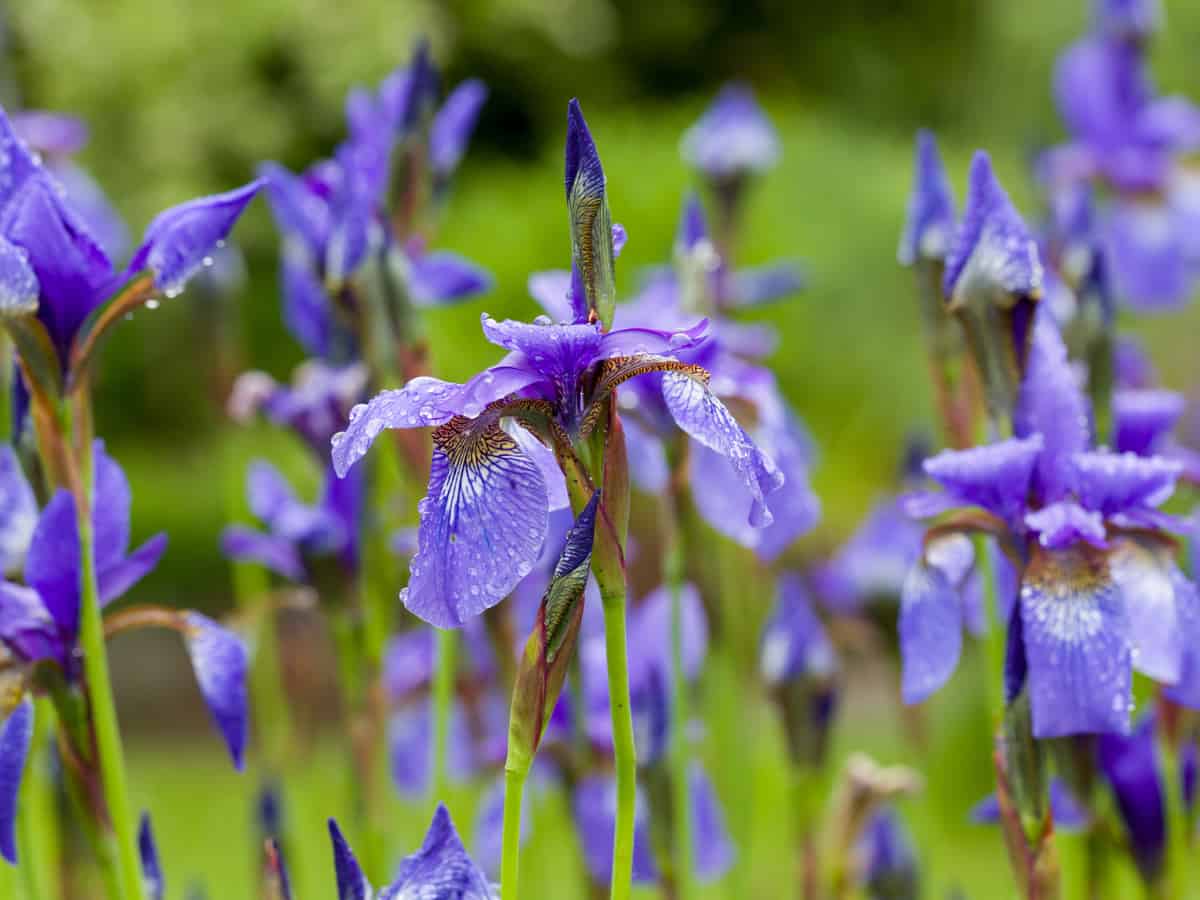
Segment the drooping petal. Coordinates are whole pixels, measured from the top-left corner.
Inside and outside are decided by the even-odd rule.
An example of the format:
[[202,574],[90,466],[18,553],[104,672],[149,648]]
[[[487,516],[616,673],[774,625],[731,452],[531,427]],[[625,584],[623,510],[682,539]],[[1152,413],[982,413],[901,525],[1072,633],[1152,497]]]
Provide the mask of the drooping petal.
[[0,444],[0,575],[7,575],[19,570],[24,561],[36,524],[38,511],[36,499],[13,448],[7,444]]
[[934,693],[950,678],[958,664],[962,643],[963,615],[958,592],[940,569],[919,561],[910,571],[902,589],[899,619],[900,646],[902,659],[901,690],[902,699],[908,704],[920,703]]
[[[1179,683],[1183,670],[1185,642],[1189,636],[1183,619],[1186,613],[1177,602],[1176,585],[1182,582],[1187,591],[1186,580],[1179,571],[1166,546],[1156,546],[1148,540],[1130,538],[1119,541],[1114,547],[1110,559],[1112,578],[1122,594],[1129,624],[1134,668],[1163,684],[1172,685]],[[1179,599],[1186,603],[1189,597],[1182,595]]]
[[202,614],[190,611],[186,615],[187,629],[185,635],[188,651],[201,693],[226,744],[236,768],[241,771],[248,726],[247,680],[248,652],[244,641],[235,633]]
[[766,683],[773,686],[807,675],[825,678],[834,674],[838,667],[838,660],[822,623],[814,612],[801,576],[793,572],[785,572],[778,578],[777,597],[774,609],[763,633],[760,650],[760,670]]
[[25,581],[36,590],[67,644],[73,644],[79,621],[79,573],[80,547],[74,501],[68,490],[60,489],[51,499],[39,517],[25,562]]
[[625,436],[630,475],[635,486],[646,493],[657,494],[665,490],[670,475],[664,446],[661,441],[642,426],[635,417],[625,415],[622,419],[622,425]]
[[733,864],[735,852],[715,790],[700,764],[693,763],[688,773],[690,810],[692,817],[692,858],[694,862],[696,876],[701,883],[709,883],[722,877]]
[[607,358],[643,355],[675,355],[702,345],[709,338],[709,320],[702,319],[688,327],[677,330],[665,330],[656,328],[630,327],[615,329],[603,334],[598,355]]
[[420,505],[419,550],[410,565],[410,582],[400,596],[407,607],[422,619],[442,628],[458,627],[505,597],[537,562],[547,530],[548,514],[547,488],[540,469],[494,421],[481,421],[459,428],[449,425],[437,430],[428,493]]
[[1133,854],[1134,859],[1143,878],[1148,883],[1153,883],[1160,874],[1166,848],[1166,813],[1162,777],[1158,767],[1154,716],[1146,715],[1131,734],[1101,734],[1097,742],[1097,753],[1102,771],[1113,789]]
[[1121,591],[1113,580],[1104,554],[1078,544],[1064,550],[1035,552],[1019,594],[1035,738],[1046,738],[1088,733],[1123,732],[1127,731],[1131,701],[1131,651],[1128,620]]
[[408,284],[411,300],[419,307],[435,306],[464,300],[489,290],[492,284],[491,275],[476,264],[455,253],[441,251],[417,256],[409,259]]
[[163,900],[165,893],[165,884],[156,843],[149,814],[143,811],[140,821],[138,836],[138,846],[142,872],[144,893],[151,900]]
[[748,520],[754,527],[764,527],[771,524],[773,517],[767,505],[767,498],[783,486],[784,477],[774,462],[758,448],[724,405],[709,389],[707,385],[691,376],[675,372],[665,372],[662,377],[663,399],[679,427],[699,443],[725,457],[741,479],[752,500]]
[[456,416],[477,417],[488,404],[542,380],[543,375],[521,368],[500,365],[486,370],[462,385],[424,376],[413,379],[401,389],[382,391],[366,404],[360,404],[351,409],[347,428],[332,437],[332,457],[336,472],[341,478],[364,455],[378,436],[386,428],[432,427],[444,424]]
[[495,895],[486,877],[470,858],[456,831],[445,806],[439,805],[421,848],[402,861],[396,881],[389,887],[380,892],[379,900],[403,900],[408,897],[456,897],[462,900],[493,900]]
[[16,820],[18,809],[18,797],[22,775],[32,742],[34,709],[32,701],[27,697],[10,713],[0,729],[0,854],[11,864],[15,865],[17,861],[16,832]]
[[1182,469],[1180,462],[1159,457],[1143,457],[1128,453],[1087,452],[1076,454],[1072,460],[1075,475],[1074,484],[1076,493],[1083,506],[1109,516],[1146,507],[1157,507],[1169,497],[1174,489],[1175,481]]
[[327,821],[332,845],[338,900],[371,900],[374,892],[366,878],[352,850],[335,822],[332,818]]
[[1073,485],[1071,456],[1089,448],[1091,431],[1087,402],[1081,389],[1077,372],[1071,364],[1062,338],[1050,315],[1038,315],[1035,321],[1025,374],[1014,418],[1014,430],[1019,437],[1041,436],[1044,449],[1037,463],[1037,487],[1045,503],[1060,500]]
[[1043,441],[1040,435],[1022,439],[1016,438],[989,445],[958,451],[944,451],[926,460],[923,467],[926,474],[946,487],[959,503],[979,506],[994,513],[1010,523],[1018,522],[1023,514],[1033,472],[1043,449]]
[[294,542],[279,536],[265,533],[240,525],[226,527],[221,536],[221,550],[226,557],[234,561],[256,562],[285,578],[300,580],[304,579],[305,569],[299,552]]
[[521,451],[535,463],[540,470],[547,488],[548,507],[550,512],[569,507],[570,501],[565,478],[553,451],[544,444],[529,431],[515,423],[505,423],[505,432],[514,439]]
[[[586,865],[593,878],[603,884],[609,883],[612,875],[614,825],[616,817],[616,784],[612,776],[586,776],[575,788],[572,807]],[[639,792],[635,816],[633,862],[633,880],[638,883],[652,883],[657,877],[657,868],[654,863],[650,841],[648,815],[644,800]]]
[[1144,456],[1152,455],[1161,446],[1163,439],[1171,432],[1184,410],[1185,398],[1176,392],[1151,389],[1145,390],[1119,389],[1114,392],[1112,400],[1115,434],[1114,447],[1120,453],[1129,452]]
[[263,180],[256,180],[244,186],[224,193],[189,201],[160,213],[147,228],[142,244],[134,254],[128,268],[131,274],[148,268],[154,273],[155,285],[168,294],[182,290],[188,279],[200,269],[218,246],[227,238],[238,218],[263,185]]
[[434,173],[444,178],[455,170],[464,154],[482,107],[488,96],[488,87],[480,79],[468,79],[460,84],[452,91],[434,117],[430,127],[429,142],[429,160]]
[[167,534],[161,533],[152,537],[132,553],[98,572],[97,577],[100,603],[104,605],[122,596],[151,571],[155,568],[167,546]]
[[967,297],[976,292],[988,297],[1004,294],[1013,297],[1037,297],[1041,290],[1043,273],[1035,241],[995,176],[988,155],[981,151],[976,153],[971,165],[968,192],[962,220],[948,252],[943,282],[944,293],[956,303],[965,303]]
[[1098,512],[1085,509],[1073,501],[1064,500],[1049,505],[1027,514],[1024,519],[1025,525],[1038,534],[1038,539],[1041,546],[1051,549],[1060,549],[1082,540],[1098,547],[1105,546],[1106,532],[1102,515]]
[[748,85],[734,83],[725,85],[703,115],[682,137],[681,150],[684,159],[711,178],[720,180],[763,171],[774,165],[779,155],[779,141],[775,130],[757,103]]
[[953,194],[933,133],[922,129],[917,135],[913,188],[909,198],[906,220],[899,247],[898,258],[902,265],[912,265],[919,259],[944,259],[948,251],[955,224],[955,207]]

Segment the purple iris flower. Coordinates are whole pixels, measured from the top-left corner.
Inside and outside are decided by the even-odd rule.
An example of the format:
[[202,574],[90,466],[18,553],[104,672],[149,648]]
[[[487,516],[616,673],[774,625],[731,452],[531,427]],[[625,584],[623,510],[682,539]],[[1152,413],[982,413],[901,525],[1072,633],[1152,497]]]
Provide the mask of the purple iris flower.
[[444,806],[439,805],[421,848],[403,860],[394,881],[376,893],[366,878],[357,860],[333,819],[329,823],[339,900],[402,900],[407,897],[459,898],[463,900],[494,900],[497,894],[485,876],[469,857]]
[[902,265],[913,265],[920,259],[944,260],[950,248],[955,226],[955,205],[953,193],[933,133],[922,129],[917,136],[915,180],[908,204],[907,216],[898,251],[898,258]]
[[[422,241],[394,235],[387,208],[392,156],[415,139],[425,140],[436,191],[441,191],[461,160],[488,91],[475,79],[459,85],[432,119],[430,114],[437,89],[437,75],[422,43],[410,65],[395,70],[376,91],[354,90],[347,99],[348,139],[336,149],[332,159],[319,161],[299,176],[270,161],[261,167],[274,217],[283,238],[280,279],[284,295],[284,323],[311,356],[345,358],[350,340],[335,313],[338,290],[379,250],[388,249],[387,261],[404,283],[409,302],[419,307],[452,303],[488,290],[491,276],[469,261],[450,252],[428,252]],[[426,136],[418,135],[430,118]]]
[[865,826],[858,842],[858,850],[862,860],[864,885],[867,897],[871,900],[915,900],[920,894],[920,882],[917,855],[910,835],[898,815],[888,806],[875,811]]
[[0,143],[8,150],[0,166],[0,260],[0,298],[28,297],[31,283],[38,316],[47,332],[65,370],[74,338],[87,317],[132,277],[148,270],[157,289],[169,296],[177,294],[192,275],[203,268],[210,253],[227,236],[241,213],[260,188],[256,181],[234,191],[190,201],[162,212],[152,221],[126,269],[118,271],[50,171],[43,167],[15,134],[8,116],[0,109]]
[[1059,109],[1073,140],[1050,151],[1041,163],[1052,192],[1083,179],[1104,182],[1115,194],[1102,212],[1099,224],[1100,242],[1118,297],[1141,309],[1172,307],[1185,299],[1191,291],[1196,261],[1194,226],[1199,214],[1190,173],[1178,163],[1179,157],[1200,147],[1200,110],[1181,97],[1156,97],[1147,72],[1142,42],[1127,39],[1144,28],[1154,16],[1148,3],[1109,2],[1098,5],[1100,33],[1081,40],[1062,54],[1055,76],[1055,91]]
[[[1158,535],[1179,525],[1156,508],[1170,495],[1181,466],[1167,459],[1092,449],[1090,411],[1053,320],[1044,314],[1037,317],[1015,419],[1015,437],[969,450],[943,452],[925,462],[926,473],[946,489],[945,493],[914,497],[909,509],[929,515],[958,506],[981,507],[988,515],[988,527],[1021,570],[1019,600],[1011,619],[1010,650],[1023,656],[1035,738],[1084,733],[1124,732],[1128,726],[1132,667],[1172,685],[1178,682],[1185,662],[1179,623],[1191,616],[1196,597]],[[956,662],[962,606],[945,565],[936,558],[943,538],[930,542],[906,585],[900,620],[907,703],[926,698],[950,676]]]
[[1104,734],[1097,739],[1097,754],[1101,769],[1113,792],[1128,838],[1133,858],[1143,879],[1152,885],[1162,874],[1166,845],[1166,807],[1162,774],[1159,770],[1155,737],[1155,716],[1146,714],[1130,735]]
[[725,86],[702,116],[683,136],[681,150],[684,159],[714,181],[722,182],[762,172],[774,166],[780,153],[778,135],[755,99],[752,90],[745,84],[733,83]]
[[531,324],[496,320],[483,315],[484,336],[510,351],[504,360],[461,385],[421,376],[401,389],[386,391],[353,410],[346,430],[333,438],[334,468],[343,476],[385,428],[433,427],[435,448],[428,493],[420,505],[419,549],[410,566],[411,578],[401,598],[413,613],[439,627],[456,627],[501,600],[537,563],[547,531],[549,499],[541,468],[500,425],[505,417],[523,424],[521,413],[531,403],[548,413],[568,437],[590,431],[600,403],[622,382],[635,376],[657,376],[661,400],[679,427],[704,446],[727,458],[749,497],[747,517],[750,524],[763,528],[774,519],[765,499],[781,487],[785,478],[773,461],[757,447],[710,388],[702,371],[679,360],[679,354],[706,339],[705,321],[687,329],[620,328],[606,333],[596,324],[556,325],[544,319]]
[[260,411],[271,423],[289,428],[311,447],[320,458],[324,458],[333,434],[344,424],[351,407],[361,399],[367,383],[367,368],[358,363],[340,367],[332,366],[319,359],[311,359],[296,368],[290,385],[278,383],[266,372],[252,371],[241,374],[235,383],[228,402],[229,415],[236,421],[244,422]]
[[348,571],[354,571],[357,560],[357,525],[362,503],[361,472],[348,479],[336,478],[331,470],[326,472],[319,501],[311,506],[300,500],[282,474],[266,460],[255,460],[247,471],[247,495],[251,513],[266,526],[266,532],[240,525],[231,525],[222,533],[221,544],[224,554],[232,560],[257,562],[284,578],[300,581],[307,576],[306,563],[320,557],[336,557]]

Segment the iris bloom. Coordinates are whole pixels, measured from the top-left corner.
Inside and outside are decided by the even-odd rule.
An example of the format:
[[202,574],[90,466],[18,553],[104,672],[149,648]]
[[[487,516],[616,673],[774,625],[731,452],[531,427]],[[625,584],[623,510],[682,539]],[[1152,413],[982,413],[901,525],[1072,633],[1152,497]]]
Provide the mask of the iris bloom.
[[706,321],[685,329],[619,328],[605,333],[598,324],[498,321],[485,314],[482,321],[485,338],[510,352],[503,360],[461,385],[420,376],[398,390],[385,391],[352,411],[347,429],[333,439],[333,463],[343,476],[385,428],[433,428],[435,446],[428,493],[421,503],[418,550],[411,563],[409,584],[402,594],[405,605],[419,617],[439,627],[454,627],[502,600],[537,563],[547,531],[549,497],[543,469],[535,457],[549,451],[524,449],[501,425],[507,418],[551,444],[555,435],[538,432],[539,426],[574,440],[591,432],[603,405],[617,387],[633,377],[653,375],[664,406],[679,428],[729,462],[748,497],[747,524],[762,528],[774,521],[766,498],[783,486],[784,477],[776,465],[752,440],[710,388],[706,371],[679,359],[682,352],[699,345],[707,336]]
[[[16,706],[11,695],[3,710],[9,714],[4,739],[0,739],[0,769],[19,776],[28,741],[22,740],[24,716],[30,715],[33,707],[19,702],[37,668],[48,667],[68,686],[76,685],[83,676],[78,648],[81,574],[78,530],[74,498],[66,489],[58,489],[37,519],[24,561],[24,585],[0,580],[0,674],[15,687]],[[95,480],[91,507],[95,540],[95,562],[100,601],[105,606],[118,599],[154,568],[166,547],[166,535],[157,535],[129,553],[131,492],[123,473],[97,440],[94,450]],[[170,624],[183,635],[200,690],[236,765],[240,768],[246,735],[247,706],[244,682],[247,662],[246,648],[236,635],[197,612],[176,613]],[[0,814],[0,847],[11,862],[13,818]],[[0,776],[0,813],[4,812],[3,794],[17,784]],[[6,473],[9,480],[23,477],[17,468]]]
[[412,222],[399,229],[392,216],[390,192],[411,187],[392,185],[395,162],[419,142],[433,175],[434,190],[440,193],[460,161],[487,93],[482,83],[472,80],[459,85],[435,114],[431,110],[437,94],[437,77],[424,45],[420,46],[412,63],[393,72],[376,91],[356,90],[347,99],[348,137],[329,160],[318,161],[299,176],[272,162],[261,167],[274,217],[283,237],[280,280],[284,294],[284,323],[310,355],[341,360],[356,354],[342,320],[359,314],[341,287],[360,275],[370,261],[383,250],[386,263],[400,277],[410,304],[419,307],[449,303],[478,294],[490,286],[490,277],[478,267],[453,253],[428,251],[422,238],[407,232]]
[[774,166],[779,156],[779,142],[777,133],[757,103],[748,85],[733,83],[725,86],[702,116],[683,136],[681,150],[684,159],[715,182],[720,183],[760,173]]
[[339,900],[403,900],[408,897],[459,898],[463,900],[493,900],[497,895],[491,884],[469,857],[444,806],[439,805],[421,848],[401,862],[397,878],[376,893],[365,877],[358,862],[334,821],[329,822]]
[[347,479],[336,478],[332,470],[326,473],[318,503],[310,505],[301,501],[283,475],[266,460],[254,460],[247,472],[247,495],[251,512],[266,528],[265,532],[241,525],[231,525],[222,532],[221,544],[224,554],[232,560],[256,562],[287,579],[302,581],[309,575],[309,567],[318,558],[335,557],[347,573],[356,571],[358,552],[358,519],[362,505],[360,472]]
[[1143,43],[1130,39],[1130,32],[1138,33],[1152,17],[1147,3],[1105,3],[1100,12],[1101,33],[1084,38],[1062,54],[1055,75],[1055,94],[1061,115],[1072,137],[1069,143],[1050,150],[1040,166],[1052,195],[1085,180],[1101,183],[1112,190],[1112,200],[1105,206],[1097,227],[1117,295],[1135,307],[1152,309],[1176,305],[1186,299],[1193,286],[1196,249],[1193,235],[1199,211],[1195,199],[1195,175],[1179,162],[1183,155],[1200,149],[1200,111],[1182,97],[1156,97],[1146,66]]
[[1175,565],[1164,531],[1179,525],[1157,508],[1171,493],[1181,466],[1171,460],[1093,448],[1091,438],[1091,414],[1055,325],[1049,315],[1038,316],[1016,412],[1014,438],[962,451],[946,451],[926,461],[925,470],[946,492],[914,496],[910,510],[927,516],[959,507],[976,508],[948,517],[930,536],[923,555],[905,585],[900,622],[907,702],[926,698],[948,678],[957,664],[963,603],[936,552],[944,539],[962,530],[978,530],[994,535],[1020,573],[1019,601],[1014,607],[1009,624],[1009,692],[1028,686],[1034,737],[1044,738],[1081,733],[1124,732],[1128,727],[1132,667],[1170,685],[1180,682],[1186,656],[1181,624],[1194,617],[1197,593]]
[[289,429],[295,434],[322,459],[326,458],[331,437],[344,424],[350,408],[361,399],[367,383],[367,371],[364,365],[357,363],[342,367],[332,366],[319,359],[305,361],[295,370],[291,384],[280,384],[264,371],[246,371],[236,380],[227,405],[228,412],[235,421],[246,422],[258,413],[275,425]]

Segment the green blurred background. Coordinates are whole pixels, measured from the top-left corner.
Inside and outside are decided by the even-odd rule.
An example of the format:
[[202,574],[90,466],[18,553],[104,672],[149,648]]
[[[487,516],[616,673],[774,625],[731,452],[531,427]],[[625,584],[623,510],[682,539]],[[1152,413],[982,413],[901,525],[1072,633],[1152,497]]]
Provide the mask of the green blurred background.
[[[1086,1],[926,0],[643,2],[639,0],[361,0],[351,3],[277,0],[10,0],[5,16],[0,96],[5,103],[77,113],[93,128],[83,159],[137,233],[163,205],[246,181],[268,157],[297,168],[330,151],[343,132],[342,99],[353,84],[373,84],[406,58],[416,36],[428,35],[449,83],[475,74],[493,89],[476,138],[459,175],[438,241],[492,270],[496,289],[483,300],[431,314],[429,328],[438,375],[463,378],[498,355],[478,335],[479,312],[527,317],[536,312],[524,286],[531,271],[566,266],[569,250],[561,185],[561,148],[566,100],[579,95],[603,157],[614,216],[631,234],[617,273],[627,291],[641,266],[667,259],[682,195],[694,181],[678,160],[678,139],[725,78],[751,81],[782,135],[783,162],[752,192],[741,263],[796,256],[805,262],[812,282],[803,296],[760,314],[785,336],[772,365],[821,447],[815,480],[826,514],[812,547],[830,546],[849,531],[877,492],[890,486],[904,436],[932,423],[913,287],[894,259],[909,183],[913,132],[922,125],[938,131],[954,183],[962,189],[968,156],[977,146],[989,149],[1003,181],[1031,219],[1039,215],[1027,172],[1031,151],[1061,136],[1049,88],[1054,56],[1087,27]],[[136,597],[221,611],[231,606],[230,576],[216,543],[230,510],[228,460],[253,454],[284,458],[303,476],[300,450],[265,427],[230,436],[211,388],[219,350],[209,336],[224,329],[234,334],[242,364],[285,377],[300,353],[282,327],[275,287],[277,240],[265,204],[259,201],[235,233],[247,261],[248,284],[225,313],[195,291],[127,324],[107,348],[98,399],[97,424],[134,482],[134,537],[165,529],[172,536],[168,555]],[[223,862],[229,897],[248,895],[246,791],[233,789],[207,732],[178,724],[204,722],[183,662],[169,643],[123,637],[115,651],[127,723],[146,725],[135,742],[138,795],[160,815],[167,861],[185,877]],[[886,667],[862,662],[838,747],[866,746],[886,760],[908,759],[939,775],[911,810],[930,871],[931,897],[959,884],[972,897],[1011,896],[998,837],[964,824],[964,811],[989,785],[977,698],[968,675],[931,706],[925,745],[904,739]],[[772,826],[785,814],[779,739],[764,710],[756,712],[749,766],[753,789],[732,812],[743,848],[731,896],[771,897],[789,863],[786,842]],[[1162,90],[1200,96],[1200,4],[1167,1],[1167,29],[1154,46],[1153,67]],[[1127,326],[1149,336],[1168,387],[1185,389],[1200,379],[1195,309]],[[565,840],[539,829],[530,879],[550,879]],[[398,826],[411,844],[426,814],[409,811]],[[323,848],[298,864],[320,874],[326,861]],[[728,797],[741,776],[720,771],[717,779]],[[769,598],[755,594],[746,598],[761,615]],[[320,811],[309,810],[308,826],[319,832]]]

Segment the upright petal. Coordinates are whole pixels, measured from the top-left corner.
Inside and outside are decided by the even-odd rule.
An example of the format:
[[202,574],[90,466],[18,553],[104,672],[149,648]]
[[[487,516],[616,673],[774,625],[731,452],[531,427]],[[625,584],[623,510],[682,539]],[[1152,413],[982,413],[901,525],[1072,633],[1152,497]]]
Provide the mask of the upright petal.
[[494,896],[490,883],[468,855],[456,831],[445,806],[439,805],[421,849],[402,860],[397,881],[380,893],[379,900],[403,900],[407,897],[456,897],[462,900],[493,900]]
[[60,489],[52,498],[39,517],[25,562],[25,581],[36,589],[67,646],[73,646],[78,629],[79,611],[80,548],[74,501],[68,490]]
[[955,207],[953,194],[933,133],[922,129],[917,135],[914,182],[908,203],[907,215],[898,252],[899,261],[904,265],[912,265],[922,258],[940,260],[944,259],[948,251],[955,224]]
[[259,174],[264,183],[266,197],[278,227],[285,237],[302,247],[302,259],[310,265],[315,265],[322,261],[331,226],[328,204],[307,182],[276,163],[268,162],[259,166]]
[[605,190],[606,181],[595,144],[577,100],[573,99],[569,102],[565,163],[565,183],[571,234],[573,269],[579,273],[580,283],[586,298],[586,307],[607,325],[611,323],[615,298],[615,275],[611,220]]
[[371,900],[374,892],[366,878],[352,850],[342,834],[334,819],[328,819],[328,827],[332,845],[338,900]]
[[502,600],[532,568],[538,560],[547,529],[548,513],[547,489],[541,470],[494,421],[480,421],[457,428],[452,424],[436,431],[428,494],[419,506],[419,548],[410,565],[410,580],[400,597],[407,607],[420,618],[442,628],[454,628]]
[[429,144],[430,164],[435,174],[443,178],[451,174],[457,167],[465,151],[488,93],[488,87],[479,79],[470,79],[461,83],[452,91],[434,117],[430,127]]
[[38,513],[36,499],[12,447],[7,444],[0,444],[0,575],[8,575],[18,571],[23,563],[33,535]]
[[1095,511],[1085,509],[1072,500],[1063,500],[1043,507],[1026,515],[1023,523],[1037,534],[1040,545],[1050,549],[1061,549],[1082,540],[1098,547],[1106,546],[1106,531],[1102,515]]
[[701,444],[725,457],[740,477],[752,500],[748,521],[754,527],[764,527],[771,524],[773,517],[767,505],[766,498],[783,486],[784,477],[774,462],[758,448],[728,410],[703,382],[691,376],[675,372],[665,372],[662,377],[663,397],[673,417],[680,428]]
[[25,698],[8,716],[0,730],[0,854],[11,864],[15,865],[17,861],[16,834],[16,819],[18,811],[18,796],[25,763],[32,744],[34,707],[31,699]]
[[142,244],[135,253],[127,270],[132,273],[148,268],[154,273],[155,284],[169,295],[182,289],[189,278],[205,265],[213,252],[228,236],[238,218],[263,185],[262,180],[256,180],[240,188],[224,193],[189,201],[160,213],[147,228]]
[[911,569],[902,589],[899,622],[900,646],[902,659],[901,698],[908,704],[919,703],[934,693],[950,678],[958,664],[962,643],[963,615],[958,593],[941,569],[921,561]]
[[245,643],[238,635],[202,614],[190,612],[186,614],[187,629],[185,636],[189,654],[199,687],[211,714],[226,743],[236,768],[241,771],[248,724],[247,686],[248,653]]
[[1072,486],[1072,455],[1086,450],[1090,444],[1091,430],[1087,403],[1057,327],[1049,316],[1041,315],[1036,317],[1026,369],[1014,418],[1014,430],[1019,437],[1041,435],[1044,450],[1037,462],[1038,486],[1044,502],[1053,502],[1062,498]]
[[487,291],[492,285],[492,277],[486,270],[453,252],[440,251],[409,258],[408,285],[412,301],[419,307],[441,305],[466,299]]
[[944,293],[956,304],[963,304],[971,293],[978,292],[984,296],[1037,297],[1041,291],[1043,273],[1035,241],[993,173],[988,155],[980,150],[972,160],[967,198],[962,220],[947,255],[943,284]]
[[1028,438],[1007,440],[994,444],[958,451],[944,451],[924,462],[925,473],[946,487],[959,503],[979,506],[999,516],[1011,524],[1019,522],[1023,514],[1032,476],[1043,448],[1043,440],[1039,434]]
[[1131,651],[1128,620],[1121,591],[1112,578],[1106,557],[1100,552],[1081,544],[1059,551],[1036,551],[1019,594],[1035,738],[1046,738],[1089,733],[1126,732],[1131,704]]

